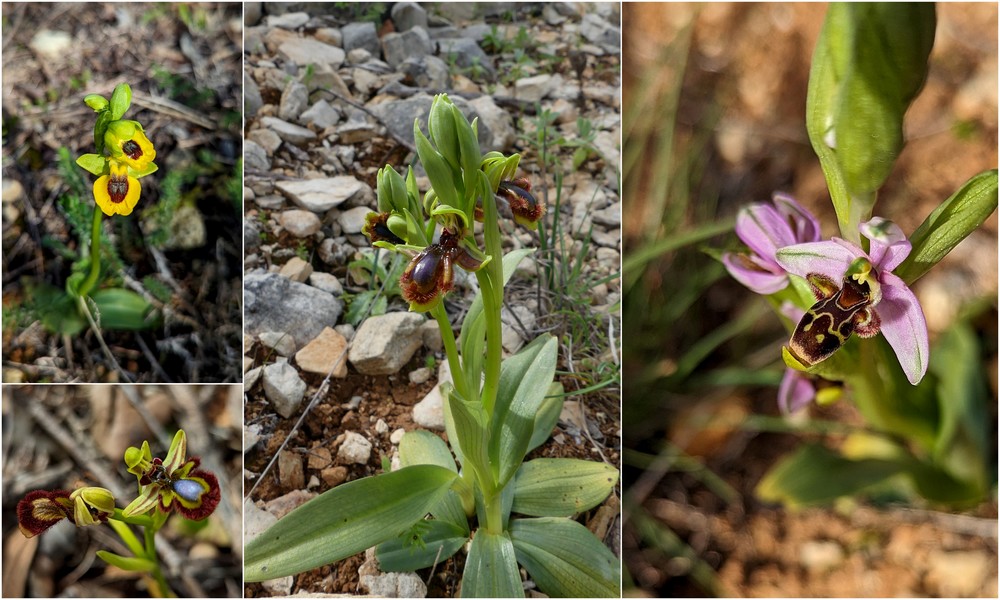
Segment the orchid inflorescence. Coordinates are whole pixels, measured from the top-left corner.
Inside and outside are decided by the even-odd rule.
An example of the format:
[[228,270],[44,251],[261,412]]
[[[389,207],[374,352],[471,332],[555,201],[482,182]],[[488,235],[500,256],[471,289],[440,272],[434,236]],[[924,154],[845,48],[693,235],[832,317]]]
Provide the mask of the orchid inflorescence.
[[[868,252],[851,242],[836,237],[821,242],[818,220],[790,196],[775,193],[772,204],[755,203],[742,209],[737,218],[735,231],[750,253],[726,253],[721,260],[733,277],[755,292],[785,302],[783,312],[798,323],[782,353],[788,366],[779,391],[779,405],[785,412],[793,412],[807,405],[817,393],[805,371],[833,355],[853,333],[865,339],[881,332],[892,347],[909,382],[914,385],[922,379],[928,368],[929,345],[926,321],[917,298],[903,280],[892,272],[910,254],[911,244],[898,226],[883,218],[875,217],[859,225],[859,231],[871,244]],[[805,311],[788,300],[797,296],[784,293],[791,283],[790,275],[806,281],[815,303]]]
[[[124,569],[145,572],[152,576],[160,586],[160,595],[169,591],[158,564],[155,549],[155,535],[173,511],[190,520],[199,521],[208,518],[218,506],[221,496],[219,484],[214,474],[201,468],[198,457],[186,458],[186,433],[178,429],[165,458],[153,457],[148,442],[144,441],[141,448],[131,447],[126,450],[124,460],[128,471],[136,476],[139,494],[125,509],[117,508],[113,492],[101,487],[81,487],[71,492],[63,490],[35,490],[28,493],[17,504],[18,527],[25,538],[38,535],[64,519],[79,527],[108,524],[121,536],[126,545],[135,553],[135,557],[125,557],[106,551],[98,551],[98,555],[109,563]],[[145,528],[146,545],[139,543],[127,524],[139,525]]]

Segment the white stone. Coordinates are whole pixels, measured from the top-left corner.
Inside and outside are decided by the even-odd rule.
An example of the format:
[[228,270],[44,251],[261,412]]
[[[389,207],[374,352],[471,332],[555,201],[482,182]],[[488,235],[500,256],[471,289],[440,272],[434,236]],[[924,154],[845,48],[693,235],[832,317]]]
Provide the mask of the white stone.
[[306,385],[301,379],[295,369],[286,362],[270,364],[263,369],[263,375],[265,396],[274,407],[276,412],[282,417],[287,418],[294,414],[303,399],[306,389]]
[[355,432],[349,431],[345,433],[345,439],[338,449],[337,455],[340,460],[349,464],[365,464],[370,458],[372,446],[370,442],[363,436]]
[[325,178],[277,182],[275,187],[293,202],[302,208],[318,213],[324,213],[358,194],[363,194],[366,184],[352,176],[337,176],[330,178]]

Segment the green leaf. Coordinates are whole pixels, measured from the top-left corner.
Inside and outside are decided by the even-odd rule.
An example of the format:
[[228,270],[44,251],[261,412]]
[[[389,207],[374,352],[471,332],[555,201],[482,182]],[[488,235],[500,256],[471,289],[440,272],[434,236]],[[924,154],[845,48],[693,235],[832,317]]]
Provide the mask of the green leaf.
[[607,498],[618,481],[619,473],[615,467],[601,462],[564,458],[538,458],[522,464],[514,483],[513,511],[532,516],[569,517],[597,506]]
[[475,533],[467,559],[462,579],[461,596],[467,598],[520,598],[525,596],[515,556],[515,550],[511,540],[507,533],[493,534],[481,528]]
[[245,546],[244,565],[245,580],[249,582],[278,578],[298,573],[348,557],[399,535],[419,520],[445,495],[457,476],[454,472],[434,465],[419,465],[343,484],[320,495],[291,512]]
[[478,475],[481,482],[495,482],[490,470],[489,445],[490,433],[487,427],[488,420],[481,403],[461,399],[451,386],[442,386],[442,394],[446,395],[448,406],[453,420],[456,437],[452,444],[459,446],[465,461],[464,465],[473,469]]
[[386,572],[398,572],[413,571],[441,563],[456,553],[468,540],[468,532],[452,523],[436,519],[427,522],[428,528],[421,538],[422,546],[402,536],[391,539],[379,545],[376,553],[381,569]]
[[38,315],[46,329],[52,332],[72,336],[77,334],[87,327],[87,321],[80,313],[77,308],[76,300],[65,292],[45,283],[34,285],[28,285],[28,292],[31,299],[31,305]]
[[562,384],[553,381],[536,414],[532,436],[526,452],[530,452],[545,442],[550,437],[562,411],[564,401]]
[[76,164],[96,176],[100,176],[104,174],[104,171],[107,164],[107,160],[105,157],[95,154],[88,153],[81,156],[76,160]]
[[132,93],[129,85],[125,83],[121,83],[116,86],[112,94],[110,102],[110,109],[109,113],[112,120],[118,120],[122,118],[130,105],[132,97]]
[[90,296],[97,308],[98,313],[95,318],[103,330],[125,330],[136,331],[155,328],[159,326],[161,320],[160,315],[143,297],[132,291],[120,288],[108,288],[93,292]]
[[598,539],[582,525],[570,519],[547,517],[534,519],[517,519],[511,522],[510,533],[519,563],[524,566],[541,591],[550,597],[582,598],[587,597],[621,597],[621,561]]
[[455,462],[449,449],[442,439],[430,432],[421,430],[406,432],[399,444],[399,450],[400,466],[405,467],[415,465],[427,464],[441,466],[457,473]]
[[784,458],[767,473],[757,486],[756,493],[762,501],[782,503],[791,508],[827,504],[840,497],[854,495],[903,471],[904,467],[898,461],[877,459],[850,460],[820,444],[809,443]]
[[126,523],[115,518],[111,518],[106,522],[111,526],[133,554],[138,556],[145,554],[145,548],[131,529]]
[[933,451],[934,460],[951,474],[973,485],[982,493],[987,488],[986,457],[986,424],[990,421],[986,409],[988,394],[985,374],[982,367],[983,357],[974,332],[967,322],[961,321],[944,331],[931,356],[929,372],[937,378],[937,394],[941,417],[937,438]]
[[976,229],[998,208],[998,171],[994,169],[977,174],[968,181],[950,197],[939,205],[910,237],[912,250],[905,260],[894,272],[909,284],[914,282],[942,259],[957,245]]
[[125,571],[140,572],[148,573],[153,571],[155,567],[154,563],[150,560],[145,558],[131,557],[124,557],[105,550],[98,550],[95,554],[109,564]]
[[493,414],[491,456],[499,462],[499,485],[505,485],[521,465],[533,433],[536,416],[555,373],[558,344],[556,338],[547,333],[539,336],[519,352],[503,361],[498,386],[496,407]]

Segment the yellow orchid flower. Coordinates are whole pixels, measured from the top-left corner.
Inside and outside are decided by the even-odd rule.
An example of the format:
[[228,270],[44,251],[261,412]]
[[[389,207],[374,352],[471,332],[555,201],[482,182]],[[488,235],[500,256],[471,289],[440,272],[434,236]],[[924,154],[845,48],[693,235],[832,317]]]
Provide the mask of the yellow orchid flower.
[[138,201],[141,190],[141,185],[137,178],[130,176],[126,165],[115,160],[109,160],[109,172],[98,178],[94,183],[93,192],[97,204],[106,215],[111,216],[118,214],[125,216],[131,214]]

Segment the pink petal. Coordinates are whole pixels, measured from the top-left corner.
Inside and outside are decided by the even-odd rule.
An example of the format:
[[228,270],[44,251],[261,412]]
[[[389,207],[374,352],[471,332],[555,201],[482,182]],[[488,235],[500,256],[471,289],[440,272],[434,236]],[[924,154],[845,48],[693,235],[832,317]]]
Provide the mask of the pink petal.
[[761,203],[753,203],[739,211],[735,226],[735,230],[738,236],[752,251],[765,260],[773,261],[776,250],[796,243],[795,235],[790,225],[772,205]]
[[869,255],[872,263],[878,270],[886,272],[891,271],[901,264],[911,251],[911,244],[901,229],[894,223],[879,217],[874,217],[867,222],[860,225],[859,229],[871,242]]
[[801,243],[819,241],[821,237],[819,221],[808,211],[789,195],[777,191],[772,197],[774,205],[779,213],[792,224],[796,243]]
[[916,297],[900,278],[889,272],[883,272],[881,276],[882,290],[882,299],[876,309],[881,321],[881,331],[893,349],[910,383],[916,385],[923,377],[927,370],[929,357],[929,344],[926,320]]
[[[787,275],[776,266],[765,265],[763,261],[755,256],[740,255],[733,253],[727,253],[722,256],[722,261],[732,277],[748,288],[758,294],[767,295],[775,293],[785,288],[788,284]],[[745,263],[746,258],[759,268],[748,267]]]
[[776,261],[788,272],[804,278],[809,274],[816,273],[824,275],[839,283],[843,280],[844,275],[851,262],[856,258],[864,255],[860,249],[852,250],[837,242],[837,237],[831,241],[815,242],[800,244],[780,249],[776,254]]
[[800,372],[790,368],[786,368],[778,393],[778,402],[779,408],[784,415],[796,412],[807,406],[814,399],[816,390],[809,378]]

